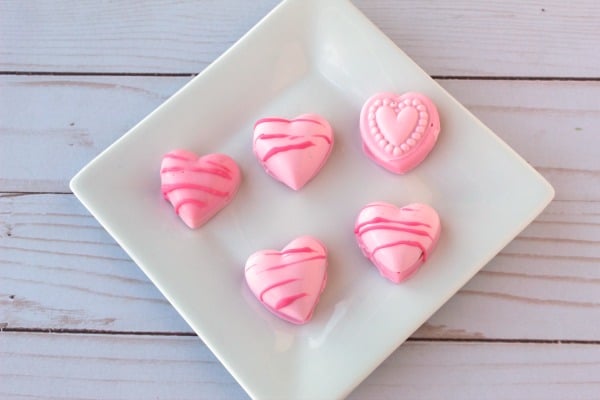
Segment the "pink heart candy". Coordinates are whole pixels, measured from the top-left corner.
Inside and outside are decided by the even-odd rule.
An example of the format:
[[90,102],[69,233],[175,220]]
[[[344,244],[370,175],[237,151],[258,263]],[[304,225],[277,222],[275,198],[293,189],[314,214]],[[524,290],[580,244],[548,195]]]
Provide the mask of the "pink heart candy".
[[395,173],[403,174],[416,167],[430,152],[436,143],[440,129],[440,123],[437,109],[433,102],[423,94],[412,92],[401,95],[390,93],[377,93],[366,101],[362,109],[360,119],[360,127],[364,151],[374,162]]
[[264,250],[256,252],[249,257],[245,266],[245,278],[250,289],[261,303],[272,313],[289,322],[296,324],[303,324],[309,321],[318,302],[320,295],[325,287],[327,279],[327,250],[321,242],[311,236],[302,236],[292,241],[280,251],[274,250]]
[[355,236],[363,253],[378,269],[381,275],[393,282],[398,283],[406,279],[418,269],[426,260],[437,244],[441,229],[439,216],[435,210],[428,205],[415,203],[399,208],[392,204],[376,202],[367,205],[361,210],[355,224]]
[[333,142],[333,134],[330,124],[322,117],[315,114],[303,114],[291,120],[274,117],[259,119],[254,126],[254,137],[253,148],[256,156],[268,174],[295,190],[299,190],[318,173],[331,153]]
[[160,173],[161,179],[161,188],[164,198],[171,203],[175,211],[187,226],[193,229],[200,227],[216,214],[232,200],[236,193],[241,181],[241,176],[239,168],[233,159],[223,154],[211,154],[200,157],[193,153],[185,150],[174,150],[163,156]]

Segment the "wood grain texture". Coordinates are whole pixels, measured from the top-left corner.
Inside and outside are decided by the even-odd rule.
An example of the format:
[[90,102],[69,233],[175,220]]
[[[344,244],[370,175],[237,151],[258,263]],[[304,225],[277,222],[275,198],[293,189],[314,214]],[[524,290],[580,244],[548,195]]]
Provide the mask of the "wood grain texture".
[[[68,190],[68,181],[72,175],[219,56],[280,0],[97,2],[31,0],[0,3],[0,399],[113,399],[117,398],[242,399],[246,394],[144,275]],[[441,77],[468,77],[437,80],[453,95],[552,182],[558,194],[547,209],[351,394],[350,399],[597,399],[600,392],[600,210],[600,164],[598,160],[600,115],[600,4],[592,0],[519,2],[352,0],[377,26],[429,73]],[[565,80],[511,80],[515,77],[561,78]],[[34,333],[28,331],[72,331],[68,334]]]
[[[147,398],[218,399],[247,398],[243,391],[197,337],[166,337],[144,336],[5,333],[0,336],[0,396],[9,399],[33,398],[44,399],[134,399]],[[389,400],[403,398],[416,400],[438,398],[442,392],[444,398],[471,399],[596,399],[600,389],[600,346],[503,343],[464,343],[408,342],[395,352],[350,395],[349,399]],[[57,362],[62,366],[56,369]]]
[[26,192],[69,192],[68,181],[75,173],[187,82],[190,78],[108,77],[89,78],[85,77],[46,77],[0,76],[0,172],[0,190]]
[[[74,0],[55,2],[38,0],[25,2],[0,2],[0,71],[48,71],[132,73],[198,73],[237,40],[276,4],[279,0],[233,1],[172,2],[159,0],[145,2],[141,5],[135,2],[79,2]],[[438,0],[429,2],[384,0],[355,0],[355,4],[386,34],[429,73],[435,75],[479,76],[600,77],[600,23],[600,5],[595,0],[579,0],[575,2],[519,1],[487,2]]]
[[[83,166],[186,83],[191,78],[175,77],[160,77],[0,76],[0,145],[0,192],[69,192],[68,181]],[[599,177],[598,146],[597,141],[600,122],[600,82],[455,80],[438,80],[443,86],[527,160],[544,174],[557,189],[557,198],[563,200],[600,200],[600,185],[589,184]],[[47,108],[53,104],[61,104],[50,113]],[[14,158],[13,154],[30,155]]]
[[32,196],[0,197],[0,307],[0,326],[33,328],[117,330],[126,331],[190,331],[188,327],[165,299],[125,253],[72,195],[30,195]]
[[[151,332],[192,332],[175,311],[123,251],[86,211],[73,195],[50,195],[0,196],[0,280],[4,283],[0,289],[0,324],[9,329],[23,328]],[[600,338],[600,325],[588,322],[600,320],[600,270],[596,267],[600,260],[600,202],[556,201],[531,225],[424,325],[413,337],[418,338],[593,340]]]

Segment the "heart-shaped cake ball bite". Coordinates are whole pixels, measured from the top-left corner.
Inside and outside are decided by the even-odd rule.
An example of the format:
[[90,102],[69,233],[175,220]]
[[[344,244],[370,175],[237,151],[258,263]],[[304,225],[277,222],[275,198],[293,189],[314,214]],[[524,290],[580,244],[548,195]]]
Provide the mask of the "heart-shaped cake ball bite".
[[185,150],[174,150],[163,156],[160,173],[161,179],[161,188],[164,198],[172,204],[175,211],[187,226],[193,229],[200,227],[216,214],[232,200],[236,193],[241,181],[241,176],[239,168],[233,159],[224,154],[210,154],[200,157],[193,153]]
[[418,269],[426,260],[437,244],[441,229],[439,216],[433,208],[425,204],[415,203],[399,208],[392,204],[381,202],[375,202],[367,205],[361,210],[355,224],[355,236],[363,253],[378,269],[381,275],[393,282],[398,283],[406,279]]
[[302,236],[292,241],[280,251],[274,250],[264,250],[256,252],[249,257],[245,266],[245,278],[250,289],[261,303],[271,312],[286,321],[296,324],[303,324],[309,321],[318,302],[320,295],[325,287],[327,279],[327,250],[321,242],[311,236]]
[[291,120],[276,117],[264,118],[257,121],[254,127],[254,133],[253,150],[259,161],[268,174],[295,190],[299,190],[318,173],[325,163],[331,152],[334,140],[331,125],[322,117],[315,114],[303,114]]
[[421,163],[433,148],[437,140],[440,129],[439,115],[435,104],[423,94],[412,92],[401,95],[390,93],[378,93],[367,100],[362,109],[360,119],[360,127],[364,151],[373,161],[392,172],[399,174],[406,173]]

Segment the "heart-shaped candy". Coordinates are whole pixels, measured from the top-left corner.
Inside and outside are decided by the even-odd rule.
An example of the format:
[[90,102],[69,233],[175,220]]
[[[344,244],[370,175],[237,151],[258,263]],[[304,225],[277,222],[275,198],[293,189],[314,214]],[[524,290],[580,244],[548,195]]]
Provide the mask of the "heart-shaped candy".
[[412,92],[401,95],[390,93],[378,93],[367,100],[362,109],[360,119],[360,129],[365,153],[378,164],[395,173],[402,174],[407,172],[415,167],[424,160],[436,143],[440,129],[440,123],[437,109],[433,102],[423,94]]
[[392,204],[381,202],[375,202],[367,205],[361,210],[355,224],[355,236],[363,253],[378,269],[381,275],[393,282],[398,283],[406,279],[412,274],[425,262],[437,243],[441,229],[439,216],[433,208],[425,204],[415,203],[399,208]]
[[239,168],[233,159],[223,154],[210,154],[200,157],[193,153],[185,150],[174,150],[163,156],[160,173],[161,179],[161,188],[164,198],[172,204],[176,212],[188,227],[194,229],[200,227],[230,202],[235,195],[240,184],[241,176]]
[[256,156],[268,174],[295,190],[299,190],[318,173],[328,158],[333,146],[333,134],[330,124],[321,116],[314,114],[303,114],[291,120],[276,117],[264,118],[257,121],[254,127],[254,135],[253,148]]
[[309,321],[318,302],[320,295],[325,287],[327,279],[327,250],[321,242],[311,236],[302,236],[292,241],[280,251],[274,250],[264,250],[256,252],[249,257],[245,266],[245,278],[250,289],[261,303],[272,313],[289,322],[296,324],[303,324]]

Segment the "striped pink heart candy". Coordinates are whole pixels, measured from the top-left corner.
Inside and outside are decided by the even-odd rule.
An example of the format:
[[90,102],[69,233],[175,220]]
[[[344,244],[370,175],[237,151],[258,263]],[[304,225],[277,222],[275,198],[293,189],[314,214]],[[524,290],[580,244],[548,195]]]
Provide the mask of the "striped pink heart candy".
[[381,275],[393,282],[398,283],[406,279],[418,269],[427,259],[437,244],[441,229],[439,216],[435,210],[428,205],[415,203],[399,208],[392,204],[376,202],[367,205],[361,210],[355,224],[355,236],[363,253],[378,269]]
[[245,266],[245,278],[250,289],[261,303],[272,313],[289,322],[296,324],[303,324],[309,321],[318,302],[320,295],[325,287],[327,279],[327,250],[321,242],[311,236],[302,236],[292,241],[280,251],[272,250],[261,250],[251,255],[248,259]]
[[203,225],[231,201],[235,195],[240,184],[241,177],[239,168],[233,159],[223,154],[210,154],[200,157],[193,153],[185,150],[174,150],[163,156],[160,173],[161,179],[161,188],[164,198],[171,203],[175,211],[188,227],[194,229]]
[[402,95],[391,93],[377,93],[367,100],[362,109],[360,119],[360,128],[364,152],[376,163],[394,173],[401,174],[408,172],[422,162],[434,147],[440,131],[440,121],[436,106],[430,99],[421,93],[410,92]]
[[275,117],[260,119],[255,123],[253,149],[256,156],[266,172],[278,180],[295,190],[299,190],[318,173],[331,153],[333,142],[333,134],[330,124],[322,117],[315,114],[303,114],[291,120]]

